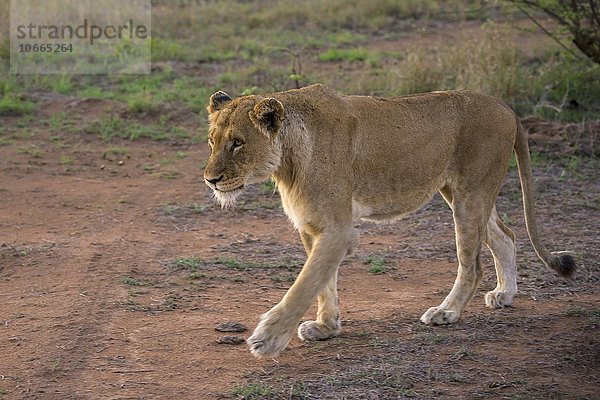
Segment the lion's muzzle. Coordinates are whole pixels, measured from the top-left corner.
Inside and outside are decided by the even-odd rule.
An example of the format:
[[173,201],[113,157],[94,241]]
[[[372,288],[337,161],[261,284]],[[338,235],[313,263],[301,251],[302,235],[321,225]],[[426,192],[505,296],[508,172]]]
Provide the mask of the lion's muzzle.
[[217,185],[217,183],[223,180],[224,175],[220,175],[220,176],[216,178],[206,177],[205,175],[205,181],[210,188],[215,189]]

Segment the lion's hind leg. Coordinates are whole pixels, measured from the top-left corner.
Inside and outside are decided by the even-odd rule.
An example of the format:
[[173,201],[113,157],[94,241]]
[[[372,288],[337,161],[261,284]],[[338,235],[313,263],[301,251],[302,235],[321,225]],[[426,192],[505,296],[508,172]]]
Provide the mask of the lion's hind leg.
[[317,317],[315,321],[306,321],[301,324],[298,329],[298,335],[301,340],[312,341],[325,340],[339,335],[341,328],[341,324],[339,316],[339,304],[337,296],[337,272],[333,278],[329,281],[327,285],[318,295],[318,306]]
[[451,200],[455,225],[456,242],[459,265],[456,279],[451,291],[439,306],[430,308],[421,317],[421,321],[426,324],[433,325],[451,324],[458,321],[463,310],[473,296],[477,286],[482,277],[482,270],[479,257],[487,223],[493,203],[488,205],[485,194],[471,193],[463,198],[454,193],[450,197],[446,189],[442,193],[445,199]]
[[517,292],[516,246],[514,233],[506,226],[498,216],[494,207],[487,225],[487,236],[484,242],[491,250],[494,260],[497,277],[497,283],[496,288],[485,295],[485,303],[487,307],[494,308],[502,308],[511,304]]

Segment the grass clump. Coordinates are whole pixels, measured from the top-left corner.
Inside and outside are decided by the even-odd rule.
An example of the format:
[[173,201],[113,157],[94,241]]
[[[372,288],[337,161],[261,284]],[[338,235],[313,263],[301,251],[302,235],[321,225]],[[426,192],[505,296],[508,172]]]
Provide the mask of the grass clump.
[[65,155],[61,155],[59,160],[59,164],[62,165],[73,165],[74,163],[74,161],[72,157]]
[[142,94],[132,96],[127,100],[128,110],[135,113],[139,113],[154,114],[158,112],[159,108],[152,96],[147,94],[141,93]]
[[251,269],[261,268],[268,269],[276,268],[279,266],[266,264],[257,264],[240,261],[234,258],[227,256],[221,256],[211,259],[203,259],[193,256],[194,257],[181,258],[173,260],[168,263],[169,267],[176,270],[184,270],[194,272],[201,268],[214,269],[221,266],[238,271],[247,271]]
[[[507,26],[494,23],[485,23],[482,28],[482,37],[464,37],[452,44],[442,43],[425,48],[415,47],[408,51],[405,58],[395,67],[370,74],[365,73],[356,80],[369,82],[370,88],[375,84],[382,89],[383,94],[404,94],[453,89],[468,89],[501,98],[520,114],[535,114],[546,119],[554,119],[569,122],[600,118],[600,105],[597,100],[600,89],[600,65],[576,59],[567,53],[555,53],[537,56],[542,60],[529,61],[514,47],[515,35]],[[379,76],[385,77],[380,85],[376,83]],[[360,90],[361,85],[354,83]]]
[[130,286],[147,286],[148,284],[149,283],[130,277],[123,277],[121,281],[123,283]]
[[484,28],[483,37],[479,38],[465,38],[450,46],[445,43],[425,49],[421,48],[414,48],[409,51],[405,60],[399,67],[402,78],[399,84],[399,94],[413,93],[449,89],[469,89],[489,94],[505,99],[513,99],[521,94],[520,90],[526,90],[520,84],[523,78],[522,72],[519,68],[517,53],[510,35],[507,30],[495,24],[489,24]]
[[31,145],[27,146],[22,146],[17,149],[18,154],[25,154],[32,158],[42,158],[44,155],[44,151],[37,146],[35,145]]
[[383,274],[389,272],[392,268],[388,264],[387,260],[383,257],[377,256],[368,256],[365,262],[369,267],[368,272],[376,275]]
[[152,36],[151,43],[152,62],[161,61],[171,61],[169,60],[187,61],[192,58],[192,53],[191,48],[172,40],[153,37]]
[[253,265],[249,264],[243,263],[235,259],[229,257],[225,257],[224,256],[220,257],[217,257],[214,261],[215,264],[220,265],[224,265],[228,267],[236,270],[241,271],[249,269]]
[[192,256],[194,257],[179,258],[174,260],[169,263],[169,266],[173,269],[193,271],[196,271],[197,269],[205,264],[204,260],[198,257]]
[[559,55],[551,57],[547,62],[539,66],[537,75],[533,81],[533,90],[535,95],[533,109],[535,114],[546,119],[554,119],[569,122],[578,122],[582,120],[600,119],[600,104],[598,100],[600,95],[600,65],[575,58],[571,54],[560,53]]
[[105,116],[93,122],[87,129],[88,133],[99,135],[104,141],[109,141],[115,138],[127,139],[132,141],[144,138],[158,141],[162,141],[169,138],[168,132],[156,126],[147,126],[112,115]]
[[277,394],[272,387],[259,383],[250,383],[246,385],[238,385],[231,391],[232,395],[237,396],[245,400],[259,400],[272,398]]
[[115,156],[126,156],[130,153],[128,149],[124,147],[114,146],[110,146],[103,152],[102,157],[105,158],[109,158]]
[[3,95],[0,99],[0,116],[20,116],[28,114],[34,111],[35,107],[34,103],[33,103],[22,98],[21,96],[12,94]]
[[323,62],[342,61],[347,61],[351,62],[364,61],[369,57],[369,52],[363,48],[345,49],[341,49],[333,48],[318,54],[318,60]]
[[195,204],[191,204],[190,207],[193,211],[193,212],[197,214],[201,214],[205,211],[206,207],[205,205],[198,203],[193,203]]

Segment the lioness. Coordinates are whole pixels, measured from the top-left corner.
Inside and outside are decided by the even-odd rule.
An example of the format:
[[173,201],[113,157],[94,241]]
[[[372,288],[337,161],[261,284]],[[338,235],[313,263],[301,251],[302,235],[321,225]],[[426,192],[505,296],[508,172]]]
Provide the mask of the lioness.
[[[277,184],[285,212],[299,232],[308,258],[296,280],[279,303],[263,316],[248,342],[255,356],[274,356],[284,349],[296,330],[301,340],[322,340],[339,335],[340,327],[336,282],[338,265],[358,245],[358,235],[353,226],[353,218],[381,221],[393,220],[419,208],[439,191],[453,211],[458,259],[458,274],[452,290],[439,306],[428,309],[421,317],[423,324],[454,324],[472,297],[483,273],[479,260],[482,242],[490,248],[495,262],[498,286],[484,297],[487,307],[498,308],[510,305],[517,291],[515,234],[497,216],[495,201],[514,150],[521,182],[526,224],[530,239],[539,257],[547,266],[563,276],[572,276],[576,265],[570,254],[550,254],[539,240],[533,207],[531,162],[526,134],[514,112],[501,101],[489,96],[461,90],[428,93],[389,98],[342,95],[323,85],[318,85],[262,96],[255,95],[232,99],[221,90],[211,96],[209,106],[209,145],[212,151],[204,172],[204,179],[222,206],[232,205],[245,186],[272,178]],[[318,297],[317,319],[297,325],[313,301]]]

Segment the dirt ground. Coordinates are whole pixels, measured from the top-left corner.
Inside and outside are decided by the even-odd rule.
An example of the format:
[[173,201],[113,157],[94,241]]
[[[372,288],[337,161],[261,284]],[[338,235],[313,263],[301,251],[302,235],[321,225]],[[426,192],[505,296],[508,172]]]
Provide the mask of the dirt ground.
[[[494,287],[493,264],[488,254],[484,259],[486,277],[460,322],[450,327],[428,327],[417,322],[422,311],[439,303],[452,285],[456,269],[451,213],[438,198],[413,216],[393,225],[358,224],[362,235],[358,253],[342,265],[339,284],[344,330],[340,338],[320,343],[301,343],[295,338],[277,360],[256,360],[243,345],[218,344],[217,323],[236,320],[250,328],[237,336],[247,338],[259,317],[280,299],[304,262],[301,243],[280,208],[277,194],[267,190],[251,189],[237,209],[225,211],[217,208],[202,180],[201,166],[209,154],[206,144],[141,141],[116,143],[127,150],[116,151],[95,135],[48,136],[41,121],[36,134],[0,145],[0,399],[143,399],[282,398],[305,399],[468,398],[598,399],[600,308],[598,290],[598,194],[597,165],[584,157],[575,170],[566,170],[559,162],[547,161],[536,170],[539,219],[544,228],[544,240],[555,250],[574,250],[581,268],[572,282],[554,277],[535,257],[525,235],[516,174],[511,170],[499,201],[499,213],[508,220],[519,236],[520,292],[513,307],[495,311],[484,308],[483,294]],[[67,106],[49,102],[40,113],[39,120]],[[80,110],[80,119],[104,112],[99,105]],[[0,122],[15,127],[20,120],[6,117]],[[68,150],[72,160],[59,156]]]

